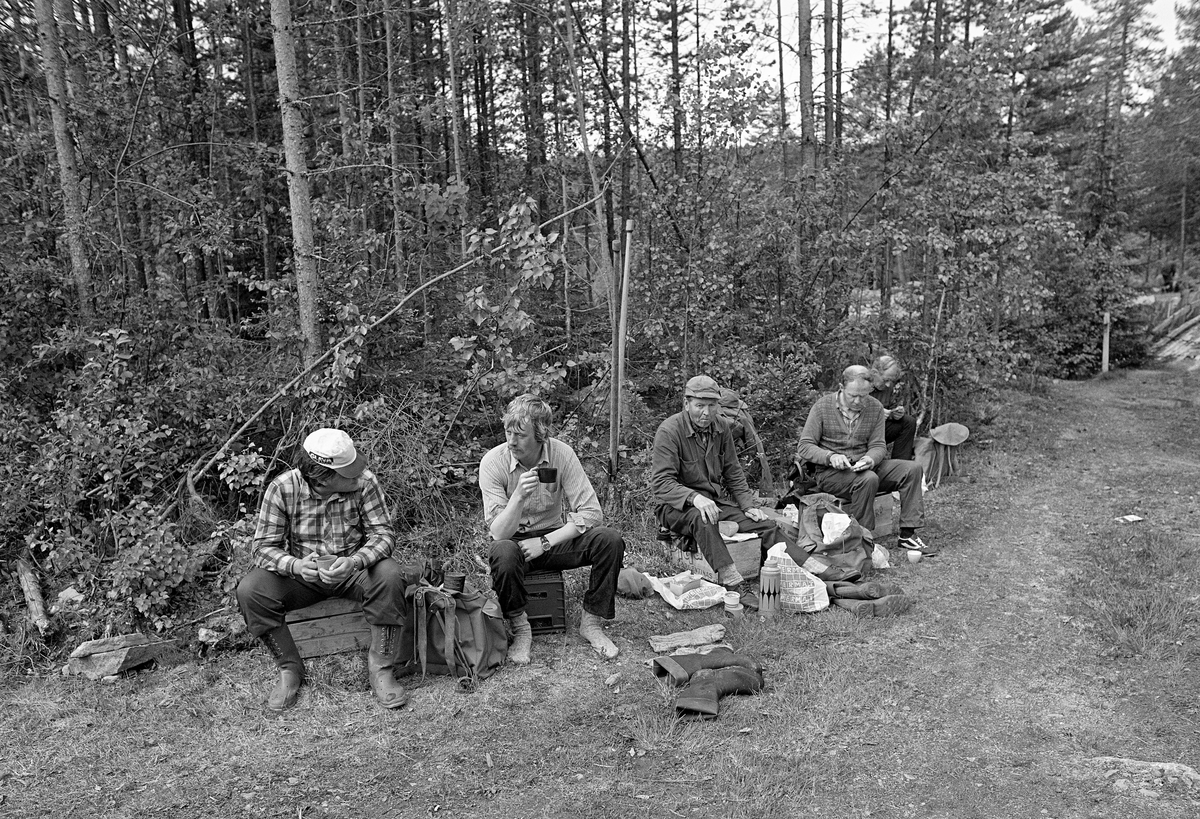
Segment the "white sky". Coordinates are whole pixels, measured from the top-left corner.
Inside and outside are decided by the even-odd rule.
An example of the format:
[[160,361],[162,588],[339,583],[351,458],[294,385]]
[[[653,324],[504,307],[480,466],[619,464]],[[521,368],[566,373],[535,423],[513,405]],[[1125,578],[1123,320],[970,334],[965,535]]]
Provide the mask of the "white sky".
[[[853,84],[853,70],[858,66],[873,43],[882,39],[885,33],[887,0],[844,0],[844,15],[843,71],[847,72],[848,87]],[[794,99],[796,93],[795,84],[798,80],[798,68],[794,51],[798,37],[798,26],[795,0],[783,0],[783,13],[782,26],[785,45],[785,81],[789,87],[789,99]],[[1152,0],[1150,7],[1152,18],[1160,28],[1162,41],[1169,51],[1178,46],[1175,34],[1175,0]],[[814,82],[819,97],[823,78],[823,0],[810,0],[814,14],[812,31]],[[1092,8],[1087,0],[1068,0],[1068,7],[1081,18],[1093,16]],[[713,9],[724,0],[699,0],[702,8]],[[776,0],[766,0],[766,7],[773,25]],[[876,9],[875,14],[864,14],[864,7],[873,5]],[[768,49],[773,59],[775,49],[773,45]],[[896,0],[897,7],[906,0]]]

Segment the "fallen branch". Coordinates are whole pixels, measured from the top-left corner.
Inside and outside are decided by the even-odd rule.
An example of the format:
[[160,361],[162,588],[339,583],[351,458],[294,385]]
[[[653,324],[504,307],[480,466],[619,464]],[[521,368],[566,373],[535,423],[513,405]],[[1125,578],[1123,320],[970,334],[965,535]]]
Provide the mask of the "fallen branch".
[[45,611],[45,606],[39,583],[29,560],[22,556],[17,559],[16,568],[29,613],[30,619],[43,637],[50,627],[50,623]]

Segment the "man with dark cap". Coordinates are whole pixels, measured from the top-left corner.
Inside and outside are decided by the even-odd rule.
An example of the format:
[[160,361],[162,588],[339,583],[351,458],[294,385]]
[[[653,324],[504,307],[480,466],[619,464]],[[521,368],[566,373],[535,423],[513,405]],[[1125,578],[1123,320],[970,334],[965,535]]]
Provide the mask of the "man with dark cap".
[[883,405],[871,396],[872,385],[867,367],[856,365],[844,369],[840,390],[820,397],[811,408],[799,440],[797,460],[815,464],[816,489],[846,500],[846,511],[868,530],[875,528],[874,498],[877,493],[899,491],[901,505],[899,547],[929,554],[936,553],[915,532],[923,525],[922,468],[916,461],[888,459],[885,442],[885,418]]
[[265,490],[253,542],[254,567],[238,584],[236,596],[250,633],[265,643],[281,673],[265,704],[269,711],[281,711],[295,704],[304,676],[304,664],[285,619],[288,611],[304,608],[332,596],[359,600],[372,633],[367,663],[371,688],[382,706],[391,709],[405,705],[409,696],[394,677],[401,628],[407,613],[404,576],[400,567],[390,556],[394,545],[393,525],[381,486],[347,432],[326,428],[311,432],[296,453],[295,467],[276,477]]
[[720,412],[721,389],[712,378],[699,374],[688,381],[684,393],[684,409],[661,422],[656,432],[652,453],[652,491],[659,505],[657,512],[660,523],[678,535],[692,538],[709,565],[717,571],[719,584],[735,589],[744,579],[726,547],[718,525],[719,521],[734,521],[739,531],[757,534],[768,548],[780,540],[775,522],[756,506],[738,459],[731,428]]
[[768,493],[774,492],[774,481],[764,446],[746,404],[734,390],[722,387],[720,401],[721,413],[730,425],[739,459],[747,476],[748,483],[754,468],[753,460],[756,460],[759,473],[759,489]]

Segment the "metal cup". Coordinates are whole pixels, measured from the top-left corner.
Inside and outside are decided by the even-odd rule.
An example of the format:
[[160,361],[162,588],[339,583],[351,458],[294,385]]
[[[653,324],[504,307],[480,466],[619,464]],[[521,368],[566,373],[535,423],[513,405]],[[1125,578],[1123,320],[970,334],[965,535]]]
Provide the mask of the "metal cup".
[[558,472],[557,468],[551,467],[539,467],[536,469],[539,483],[550,484],[555,483],[558,479]]

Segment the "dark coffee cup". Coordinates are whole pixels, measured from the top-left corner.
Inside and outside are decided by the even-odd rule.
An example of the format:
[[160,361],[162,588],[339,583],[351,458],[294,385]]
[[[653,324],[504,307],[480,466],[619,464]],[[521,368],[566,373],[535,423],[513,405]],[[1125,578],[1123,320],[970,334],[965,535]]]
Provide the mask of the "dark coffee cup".
[[558,478],[558,472],[557,468],[549,467],[539,467],[537,470],[538,481],[541,483],[551,484],[556,482]]
[[465,582],[466,576],[464,573],[446,572],[443,579],[443,587],[448,591],[457,593],[463,591],[465,587]]

